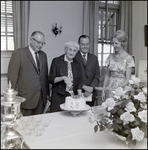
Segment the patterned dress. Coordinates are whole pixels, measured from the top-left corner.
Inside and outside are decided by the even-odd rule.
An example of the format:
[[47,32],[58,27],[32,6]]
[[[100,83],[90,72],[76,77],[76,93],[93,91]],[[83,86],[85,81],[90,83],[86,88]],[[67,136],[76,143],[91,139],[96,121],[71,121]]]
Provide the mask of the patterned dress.
[[106,65],[107,65],[110,71],[110,77],[107,84],[107,87],[111,89],[107,91],[105,91],[106,98],[109,97],[111,97],[111,91],[112,91],[118,87],[119,87],[119,85],[125,81],[126,75],[126,68],[129,67],[135,67],[135,64],[132,56],[131,55],[127,55],[127,57],[122,60],[123,61],[118,62],[114,60],[113,55],[114,54],[110,54],[107,59],[106,61]]

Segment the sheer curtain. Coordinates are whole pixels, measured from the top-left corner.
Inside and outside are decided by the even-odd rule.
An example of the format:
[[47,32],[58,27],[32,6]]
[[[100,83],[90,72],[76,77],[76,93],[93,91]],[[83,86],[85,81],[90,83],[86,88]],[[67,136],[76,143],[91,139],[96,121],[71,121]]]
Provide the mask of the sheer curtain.
[[126,47],[126,51],[130,54],[132,54],[132,1],[120,1],[120,7],[119,22],[119,27],[120,29],[125,31],[128,37],[128,43]]
[[28,31],[29,21],[30,5],[30,1],[12,1],[12,5],[14,18],[13,22],[14,20],[14,48],[16,49],[24,47],[28,45]]
[[99,12],[99,1],[83,1],[83,28],[82,26],[83,30],[83,34],[89,35],[91,40],[90,51],[90,53],[97,55],[98,47],[98,28]]

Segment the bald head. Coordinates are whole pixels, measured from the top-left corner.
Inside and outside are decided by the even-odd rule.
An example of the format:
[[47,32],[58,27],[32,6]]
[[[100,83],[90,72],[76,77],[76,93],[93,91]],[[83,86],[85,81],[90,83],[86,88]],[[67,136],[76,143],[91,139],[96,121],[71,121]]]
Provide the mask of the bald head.
[[34,31],[31,35],[30,40],[30,44],[31,48],[35,51],[40,51],[42,48],[45,43],[46,45],[45,40],[45,35],[40,31]]

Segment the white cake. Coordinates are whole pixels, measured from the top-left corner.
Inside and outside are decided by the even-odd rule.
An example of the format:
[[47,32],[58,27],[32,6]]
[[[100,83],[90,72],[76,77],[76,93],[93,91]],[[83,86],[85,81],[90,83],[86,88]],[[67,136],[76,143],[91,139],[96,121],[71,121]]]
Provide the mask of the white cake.
[[86,108],[86,101],[82,98],[84,97],[80,97],[80,98],[68,96],[67,98],[66,96],[65,103],[65,108],[69,110],[82,110]]

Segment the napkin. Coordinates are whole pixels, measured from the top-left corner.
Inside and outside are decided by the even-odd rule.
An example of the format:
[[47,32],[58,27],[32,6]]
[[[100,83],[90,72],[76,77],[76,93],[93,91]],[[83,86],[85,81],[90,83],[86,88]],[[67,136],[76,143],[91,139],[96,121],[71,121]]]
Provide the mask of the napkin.
[[92,101],[92,95],[91,93],[88,97],[84,97],[84,93],[82,93],[82,95],[85,101],[90,102]]

